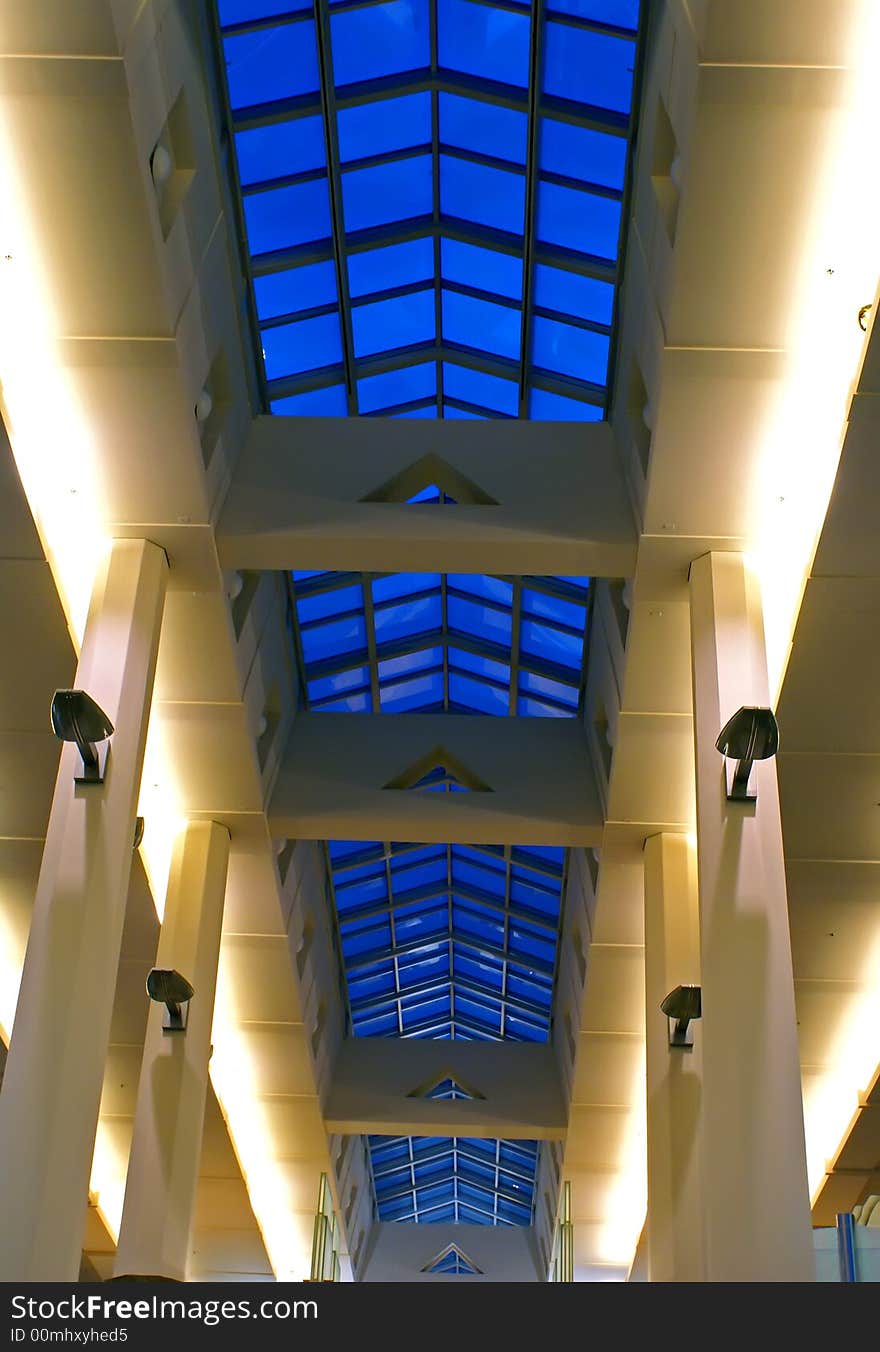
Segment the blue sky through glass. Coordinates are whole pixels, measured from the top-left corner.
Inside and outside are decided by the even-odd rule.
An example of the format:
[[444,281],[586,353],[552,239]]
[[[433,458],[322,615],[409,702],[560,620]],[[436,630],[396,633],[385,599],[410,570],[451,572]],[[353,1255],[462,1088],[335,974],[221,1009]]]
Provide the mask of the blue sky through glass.
[[[639,0],[372,0],[285,0],[216,0],[230,109],[230,139],[241,194],[267,403],[275,413],[596,420],[605,412],[637,50]],[[434,365],[434,376],[414,395],[407,374],[415,352]],[[381,404],[370,380],[385,375]]]

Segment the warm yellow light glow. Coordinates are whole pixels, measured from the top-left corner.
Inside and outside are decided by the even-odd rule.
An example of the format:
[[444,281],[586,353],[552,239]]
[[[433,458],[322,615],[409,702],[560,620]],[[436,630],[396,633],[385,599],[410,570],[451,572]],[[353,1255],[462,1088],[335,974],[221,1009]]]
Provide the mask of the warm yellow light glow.
[[608,1194],[604,1218],[599,1230],[597,1259],[604,1263],[619,1265],[628,1270],[631,1265],[644,1223],[647,1203],[646,1086],[645,1047],[643,1043],[635,1062],[627,1100],[632,1105],[631,1124],[623,1144],[619,1173]]
[[212,1036],[213,1052],[210,1064],[211,1080],[223,1113],[270,1263],[278,1280],[302,1281],[309,1275],[311,1264],[311,1243],[310,1218],[303,1224],[304,1217],[290,1210],[288,1181],[276,1157],[272,1129],[256,1078],[254,1061],[247,1046],[247,1036],[237,1024],[233,981],[221,954]]
[[[20,172],[9,126],[0,118],[0,407],[21,482],[58,590],[75,647],[79,651],[98,565],[110,542],[106,526],[108,519],[90,428],[77,399],[73,377],[63,362],[56,306],[39,260],[39,241],[45,224],[27,201],[26,174]],[[299,1279],[308,1274],[310,1260],[295,1218],[283,1215],[283,1192],[268,1160],[271,1138],[258,1106],[245,1091],[250,1065],[246,1047],[232,1039],[227,1048],[227,1030],[222,1026],[215,1034],[214,1052],[220,1086],[218,1096],[230,1122],[234,1146],[248,1173],[251,1200],[277,1275]],[[138,810],[146,823],[140,851],[157,912],[161,920],[174,840],[183,824],[182,800],[160,713],[154,708],[150,720]],[[129,1147],[105,1122],[98,1124],[90,1183],[90,1194],[114,1241],[120,1229]],[[8,1042],[20,981],[24,949],[5,934],[0,910],[0,1033]],[[235,1064],[235,1075],[223,1075],[225,1064]]]
[[837,112],[825,144],[817,146],[812,211],[804,215],[797,287],[788,304],[787,369],[763,433],[755,498],[760,515],[752,557],[762,586],[771,700],[775,705],[782,684],[797,616],[836,474],[854,385],[858,376],[867,339],[858,322],[860,308],[875,301],[880,277],[880,250],[876,229],[880,184],[870,171],[880,106],[877,73],[880,56],[880,6],[869,0],[853,9],[848,43],[852,61],[847,97]]
[[[771,701],[778,702],[799,609],[834,484],[853,393],[863,361],[867,338],[859,324],[859,311],[868,303],[876,307],[880,277],[880,245],[876,225],[880,203],[880,180],[871,172],[880,106],[880,4],[865,0],[853,8],[848,42],[852,68],[847,100],[825,145],[817,148],[813,214],[804,223],[799,288],[789,307],[791,337],[786,382],[764,433],[758,498],[763,510],[752,560],[760,580],[763,600]],[[804,1109],[809,1178],[813,1195],[848,1126],[860,1092],[869,1082],[880,1059],[880,972],[876,960],[864,970],[862,992],[850,1002],[824,1069],[805,1083]]]

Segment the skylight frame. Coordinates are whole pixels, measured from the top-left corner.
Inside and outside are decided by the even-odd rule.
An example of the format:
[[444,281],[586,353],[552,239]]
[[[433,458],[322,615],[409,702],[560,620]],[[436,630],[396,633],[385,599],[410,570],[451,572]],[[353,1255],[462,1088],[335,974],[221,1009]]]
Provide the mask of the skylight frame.
[[[334,858],[333,846],[352,842],[326,842],[323,848],[348,1027],[350,1035],[465,1040],[546,1042],[551,1037],[553,1006],[569,859],[565,849],[559,864],[524,847],[386,842],[364,842],[362,848]],[[392,866],[425,849],[446,862],[442,877],[428,884],[400,888]],[[445,927],[401,942],[394,920],[414,905],[433,902],[438,913],[445,907]],[[356,907],[340,906],[339,895],[350,875],[371,864],[385,866],[371,877],[382,875],[383,894]],[[547,881],[542,885],[556,913],[543,913],[515,901],[511,891],[516,869]],[[504,874],[503,892],[489,892],[456,876],[456,865],[467,869],[480,854]],[[407,985],[401,976],[401,964],[445,950],[448,970],[417,984]],[[456,924],[456,903],[475,915],[485,912],[504,927],[500,944]],[[388,931],[391,939],[353,955],[346,953],[346,942],[355,927],[367,922]],[[545,936],[543,942],[552,948],[552,960],[511,950],[511,926]],[[384,965],[394,988],[367,997],[353,996],[349,978],[359,979]],[[470,952],[472,961],[486,960],[499,966],[501,987],[456,972],[456,966]],[[460,996],[469,1004],[483,1002],[499,1014],[497,1029],[460,1010]],[[449,1015],[427,1012],[423,1019],[408,1021],[408,1011],[449,994]],[[511,978],[527,990],[531,987],[536,998],[510,991]],[[533,1037],[511,1029],[510,1017],[524,1028],[531,1025]],[[367,1023],[385,1022],[384,1032],[363,1031]]]
[[[345,699],[369,693],[368,705],[361,712],[383,713],[383,694],[420,675],[430,674],[428,668],[382,677],[379,664],[440,648],[443,662],[429,670],[442,673],[442,698],[413,707],[406,712],[448,712],[501,717],[501,707],[489,713],[486,705],[456,703],[451,690],[451,677],[457,676],[487,691],[494,691],[493,702],[499,706],[506,697],[508,716],[517,715],[523,701],[542,705],[545,716],[580,717],[583,707],[594,591],[592,578],[584,589],[561,578],[505,574],[489,575],[511,586],[511,605],[470,593],[456,585],[456,574],[425,575],[439,578],[440,626],[378,643],[371,583],[382,577],[407,576],[403,574],[325,572],[305,579],[287,576],[302,709],[318,712]],[[522,648],[521,627],[524,594],[532,592],[575,604],[585,610],[583,632],[551,619],[546,621],[548,628],[581,642],[579,668],[558,663]],[[354,609],[333,614],[332,623],[347,617],[364,620],[365,638],[363,646],[307,661],[302,637],[332,620],[302,621],[297,600],[360,586],[362,601]],[[510,644],[450,625],[449,597],[466,604],[475,604],[510,620]],[[369,674],[359,687],[316,698],[309,689],[312,682],[363,670]],[[493,679],[479,671],[461,668],[454,657],[460,651],[507,668],[507,676]],[[537,696],[524,689],[522,675],[558,683],[561,693]],[[383,611],[401,603],[437,597],[438,585],[433,583],[400,599],[379,603]],[[413,510],[434,510],[441,504],[421,504]],[[562,698],[563,687],[573,698]]]
[[[471,1137],[426,1138],[371,1136],[367,1137],[378,1219],[398,1223],[467,1222],[492,1226],[529,1226],[534,1216],[539,1143],[531,1140],[480,1139]],[[419,1177],[419,1171],[442,1163],[447,1167],[428,1178]],[[471,1188],[479,1199],[459,1197],[460,1188]],[[494,1174],[491,1182],[485,1178],[486,1171]],[[429,1201],[419,1194],[433,1193]]]
[[[264,410],[294,395],[344,387],[346,413],[357,411],[356,380],[426,358],[437,362],[438,398],[415,405],[390,403],[363,416],[417,416],[433,411],[483,418],[512,416],[484,406],[462,404],[444,397],[442,366],[450,361],[516,382],[520,392],[517,417],[529,414],[527,396],[533,389],[575,401],[570,414],[588,421],[601,417],[608,407],[614,362],[614,344],[626,216],[643,52],[643,18],[637,30],[555,11],[546,0],[524,5],[511,0],[469,0],[473,4],[531,16],[531,62],[540,64],[540,45],[545,19],[584,32],[625,39],[634,45],[630,111],[625,114],[546,94],[532,78],[527,90],[440,67],[437,50],[438,0],[430,0],[430,65],[337,88],[325,79],[317,93],[228,113],[231,131],[321,113],[331,148],[332,218],[338,222],[340,167],[334,144],[336,111],[385,97],[429,90],[431,102],[431,143],[422,147],[432,158],[432,210],[424,216],[343,236],[337,227],[332,238],[254,257],[242,246],[250,293],[255,278],[288,266],[292,261],[333,260],[339,280],[337,305],[326,310],[339,315],[344,361],[267,381],[260,371],[261,402]],[[622,207],[614,261],[539,242],[528,225],[523,236],[504,237],[503,232],[439,215],[439,153],[491,167],[492,157],[440,144],[437,102],[441,91],[474,97],[524,112],[533,111],[525,171],[529,220],[534,220],[538,167],[536,162],[537,114],[625,139],[628,147],[622,185],[615,188],[568,179],[540,170],[541,180],[615,199]],[[434,339],[355,359],[351,343],[351,319],[342,257],[373,245],[426,237],[433,243],[434,275],[423,288],[434,291]],[[483,348],[460,348],[444,339],[438,322],[442,289],[479,296],[461,284],[441,283],[438,261],[441,237],[514,253],[526,261],[522,299],[520,355],[516,362],[498,358]],[[541,309],[541,315],[572,327],[590,327],[608,342],[604,381],[591,382],[542,366],[530,349],[534,320],[534,263],[544,263],[610,281],[613,286],[610,323],[591,324],[566,313]],[[317,19],[322,70],[326,62],[327,26],[331,16],[383,2],[364,0],[330,6],[326,0],[315,0],[314,8],[221,29],[215,12],[216,44],[222,63],[223,37]],[[356,162],[384,164],[413,153],[412,147]],[[227,160],[240,193],[234,138],[228,131]],[[254,317],[257,309],[251,293],[248,311]],[[573,409],[578,405],[587,406],[579,416]]]

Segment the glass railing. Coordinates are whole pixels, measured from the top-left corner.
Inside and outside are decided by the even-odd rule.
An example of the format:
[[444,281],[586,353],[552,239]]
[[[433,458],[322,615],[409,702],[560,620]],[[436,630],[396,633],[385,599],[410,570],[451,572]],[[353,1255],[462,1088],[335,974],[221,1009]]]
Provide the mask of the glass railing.
[[339,1235],[330,1186],[326,1172],[320,1175],[318,1203],[314,1221],[311,1272],[309,1280],[313,1282],[336,1282],[340,1281]]
[[880,1282],[880,1224],[859,1224],[852,1213],[840,1213],[837,1218],[837,1226],[816,1228],[813,1232],[817,1282]]
[[559,1216],[556,1227],[550,1274],[551,1282],[574,1282],[574,1250],[573,1227],[571,1216],[571,1191],[570,1182],[564,1182],[561,1193]]

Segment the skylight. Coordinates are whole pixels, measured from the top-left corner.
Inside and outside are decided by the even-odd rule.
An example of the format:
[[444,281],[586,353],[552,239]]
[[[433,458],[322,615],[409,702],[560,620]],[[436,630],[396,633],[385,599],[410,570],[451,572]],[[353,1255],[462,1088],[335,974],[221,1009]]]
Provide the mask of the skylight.
[[216,0],[228,100],[227,147],[239,191],[267,408],[282,414],[594,420],[603,417],[621,245],[622,207],[628,168],[639,0],[371,0]]
[[538,1147],[536,1141],[463,1138],[368,1137],[379,1219],[385,1221],[527,1226],[531,1223]]
[[393,713],[440,711],[502,715],[572,717],[577,714],[583,683],[585,639],[590,594],[588,577],[510,577],[475,575],[407,574],[379,575],[297,572],[292,574],[296,638],[303,675],[305,704],[312,711]]
[[401,844],[330,841],[327,852],[353,1035],[466,1040],[546,1041],[549,1035],[565,858],[563,848]]

